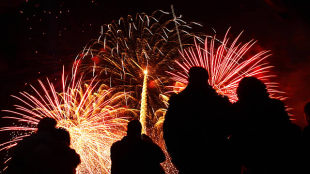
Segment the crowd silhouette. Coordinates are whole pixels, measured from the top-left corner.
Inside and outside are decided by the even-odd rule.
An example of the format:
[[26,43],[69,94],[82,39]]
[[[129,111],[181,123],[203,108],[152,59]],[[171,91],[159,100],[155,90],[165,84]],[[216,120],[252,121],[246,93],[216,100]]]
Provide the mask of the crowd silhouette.
[[[178,169],[180,174],[202,173],[213,174],[280,174],[287,173],[291,174],[304,173],[309,173],[309,159],[303,160],[303,156],[308,158],[310,149],[310,128],[306,127],[303,132],[299,127],[291,122],[288,114],[283,103],[279,100],[270,98],[265,84],[261,81],[254,77],[246,77],[241,80],[237,89],[238,102],[231,104],[225,96],[218,95],[215,91],[208,83],[208,73],[206,69],[199,67],[194,67],[189,70],[188,86],[183,91],[178,94],[171,96],[163,127],[165,143],[173,163]],[[305,107],[305,113],[309,121],[310,109],[309,102]]]
[[[238,102],[234,103],[230,102],[227,97],[218,94],[208,83],[209,74],[206,69],[199,67],[193,67],[189,71],[188,85],[181,93],[171,95],[163,126],[163,137],[172,162],[181,174],[294,174],[306,174],[310,172],[310,102],[305,105],[304,110],[308,125],[303,131],[296,125],[292,123],[284,105],[281,101],[270,97],[265,84],[255,77],[246,77],[241,80],[237,89]],[[21,141],[15,148],[14,153],[6,171],[9,174],[71,174],[76,173],[76,168],[81,161],[79,155],[70,147],[70,137],[69,132],[62,128],[56,128],[57,121],[50,118],[44,118],[39,123],[37,132]],[[127,135],[111,145],[111,174],[161,174],[165,173],[161,165],[166,159],[165,155],[161,148],[146,135],[141,133],[142,128],[139,120],[131,120],[127,126]]]

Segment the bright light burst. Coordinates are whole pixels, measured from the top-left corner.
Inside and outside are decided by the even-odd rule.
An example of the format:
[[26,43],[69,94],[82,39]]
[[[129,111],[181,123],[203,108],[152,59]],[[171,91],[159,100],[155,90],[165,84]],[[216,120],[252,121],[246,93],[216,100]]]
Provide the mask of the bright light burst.
[[168,71],[172,78],[176,82],[174,86],[176,92],[178,92],[185,88],[186,84],[187,84],[188,72],[191,67],[197,66],[206,68],[209,73],[209,84],[220,94],[228,96],[231,101],[233,102],[237,101],[236,89],[241,79],[245,77],[252,76],[256,77],[261,80],[266,84],[268,91],[272,97],[282,99],[284,98],[278,94],[283,93],[277,90],[278,84],[270,80],[275,76],[269,71],[272,68],[266,60],[270,55],[269,51],[264,50],[249,54],[254,50],[251,50],[256,41],[252,40],[244,44],[237,42],[242,33],[241,33],[229,44],[229,38],[227,37],[229,30],[228,30],[222,42],[214,37],[206,37],[203,49],[199,43],[195,43],[195,46],[184,50],[181,54],[181,59],[175,61],[179,65],[179,70],[175,71]]
[[[10,119],[13,122],[18,122],[19,126],[9,126],[0,128],[0,131],[19,132],[19,136],[14,137],[11,141],[4,143],[0,145],[1,150],[7,150],[13,147],[23,138],[30,135],[31,132],[36,131],[36,126],[41,118],[46,117],[55,118],[58,122],[57,126],[66,128],[70,132],[71,140],[71,147],[80,155],[82,163],[77,167],[77,173],[109,173],[110,169],[110,148],[113,142],[121,139],[126,133],[127,120],[133,117],[138,117],[138,112],[127,105],[133,99],[128,93],[122,92],[117,92],[116,89],[110,88],[103,84],[99,85],[93,77],[89,84],[83,84],[82,78],[76,79],[76,68],[72,78],[69,83],[63,74],[62,79],[62,93],[57,93],[53,84],[47,78],[47,87],[43,82],[39,80],[41,89],[37,89],[31,86],[35,93],[34,95],[27,92],[20,92],[21,97],[12,96],[22,102],[22,105],[15,105],[16,110],[6,110],[6,112],[13,116],[7,116],[2,118]],[[40,90],[44,91],[42,94]]]
[[178,50],[180,46],[179,38],[175,28],[177,22],[181,42],[184,48],[191,45],[195,35],[185,30],[191,29],[199,24],[192,22],[186,22],[180,17],[174,17],[171,13],[158,10],[149,15],[142,13],[138,13],[134,16],[128,15],[127,17],[116,20],[109,24],[103,25],[100,37],[86,45],[82,52],[77,56],[76,61],[81,62],[79,70],[89,76],[96,75],[100,79],[104,79],[106,84],[113,86],[118,86],[122,88],[126,91],[134,91],[134,98],[140,98],[144,76],[143,72],[147,66],[148,76],[148,100],[149,106],[148,110],[153,114],[157,109],[164,107],[162,103],[158,98],[159,95],[164,93],[166,84],[169,83],[165,70],[171,70],[175,60],[179,55]]
[[[166,98],[165,93],[170,89],[165,88],[174,82],[166,75],[165,70],[172,70],[175,63],[175,59],[179,57],[179,49],[188,47],[192,45],[194,37],[201,40],[196,34],[187,31],[200,27],[200,24],[193,22],[186,22],[181,17],[171,13],[158,10],[149,15],[142,13],[138,13],[134,16],[128,15],[127,17],[116,20],[109,24],[102,26],[101,33],[99,38],[90,42],[77,57],[74,61],[81,62],[79,71],[89,76],[97,76],[110,86],[122,88],[125,91],[132,91],[135,98],[139,99],[140,103],[137,103],[136,108],[142,108],[143,124],[142,122],[144,132],[149,136],[165,150],[165,147],[162,135],[162,123],[164,119],[164,111],[167,106],[161,99]],[[165,167],[167,173],[174,167],[170,164],[171,167]],[[146,90],[142,93],[143,85],[147,89],[147,93],[143,98],[142,94],[146,94]],[[147,80],[144,79],[145,75],[144,70],[147,69]]]

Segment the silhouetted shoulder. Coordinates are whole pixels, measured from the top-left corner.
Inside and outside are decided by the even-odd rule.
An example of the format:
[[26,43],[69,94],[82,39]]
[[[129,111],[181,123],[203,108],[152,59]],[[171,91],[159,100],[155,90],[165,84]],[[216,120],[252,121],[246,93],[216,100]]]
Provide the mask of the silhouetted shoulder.
[[[183,99],[187,97],[184,97],[182,93],[178,93],[180,94],[172,94],[169,99],[168,114],[165,115],[167,116],[167,115],[171,115],[171,114],[171,110],[173,113],[175,112],[178,112],[179,105],[185,100]],[[173,115],[174,115],[176,114],[172,114]],[[168,118],[169,117],[171,116],[168,116]]]
[[165,155],[161,148],[155,143],[154,143],[150,137],[144,134],[142,134],[142,141],[148,145],[150,149],[149,151],[153,153],[154,153],[153,156],[154,160],[156,160],[160,163],[164,162],[166,159]]
[[277,111],[284,112],[282,113],[287,115],[286,108],[283,102],[277,99],[270,99],[270,103],[272,108],[276,109]]
[[225,102],[231,103],[230,102],[228,97],[224,95],[220,95],[218,94],[219,97]]
[[289,125],[290,123],[290,119],[288,113],[286,112],[286,108],[283,102],[279,100],[275,99],[270,99],[270,107],[269,105],[271,115],[273,115],[275,120],[278,124],[282,124]]
[[192,95],[188,92],[190,91],[187,91],[186,89],[180,92],[181,93],[175,94],[175,93],[170,96],[169,103],[174,102],[179,102],[185,100],[183,99],[187,99]]
[[285,105],[284,104],[281,100],[275,99],[270,99],[270,103],[273,104],[273,105],[278,107],[281,108],[285,109]]
[[[64,161],[65,164],[66,162],[70,164],[72,167],[68,169],[73,169],[71,168],[75,169],[81,162],[80,156],[74,149],[68,148],[66,155],[66,156],[69,161]],[[66,165],[68,165],[67,163]]]
[[122,140],[121,140],[114,142],[112,145],[112,147],[116,147],[120,145],[121,143],[122,145]]
[[122,144],[122,140],[119,141],[115,142],[114,142],[111,147],[111,157],[112,159],[112,154],[115,154],[120,148],[123,143]]
[[225,100],[229,101],[229,98],[227,96],[223,95],[221,95]]

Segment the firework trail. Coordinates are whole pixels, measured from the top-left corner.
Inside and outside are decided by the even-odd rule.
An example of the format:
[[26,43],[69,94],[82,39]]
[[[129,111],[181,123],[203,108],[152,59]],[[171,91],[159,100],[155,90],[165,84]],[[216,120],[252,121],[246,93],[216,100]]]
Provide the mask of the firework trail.
[[[82,78],[76,79],[76,69],[70,82],[68,82],[64,75],[62,77],[62,92],[58,94],[52,83],[47,79],[47,87],[43,82],[39,80],[41,89],[32,88],[36,94],[31,94],[27,92],[20,92],[20,97],[12,96],[20,101],[23,105],[15,105],[15,110],[5,110],[10,116],[3,117],[19,124],[16,126],[9,126],[0,128],[0,131],[17,132],[19,133],[10,141],[0,144],[0,151],[8,150],[16,145],[19,141],[28,136],[37,129],[36,126],[42,117],[50,117],[56,119],[58,123],[57,126],[65,128],[70,132],[71,140],[71,147],[75,149],[80,156],[82,162],[77,169],[77,173],[109,173],[110,169],[110,148],[113,142],[121,139],[126,133],[127,120],[133,117],[138,117],[138,112],[129,106],[130,100],[134,100],[128,93],[122,92],[118,92],[114,89],[110,88],[105,85],[99,85],[95,83],[95,79],[91,80],[90,84],[86,84],[82,83]],[[39,92],[41,90],[45,91],[43,93]]]
[[140,116],[140,120],[142,127],[142,132],[143,134],[147,133],[146,131],[146,127],[147,111],[147,70],[144,70],[144,76],[142,92],[141,97],[141,101]]
[[214,37],[206,37],[203,49],[199,43],[195,43],[195,47],[184,49],[184,53],[181,53],[181,60],[175,60],[180,69],[176,71],[167,71],[168,74],[172,75],[172,79],[176,82],[173,90],[178,92],[185,88],[186,84],[187,84],[188,72],[191,67],[197,66],[206,68],[209,73],[209,84],[220,94],[228,96],[231,101],[233,102],[237,101],[236,89],[241,79],[245,77],[252,76],[256,77],[261,80],[266,84],[268,91],[273,98],[285,99],[279,95],[283,92],[277,91],[278,83],[270,81],[275,76],[269,71],[272,68],[266,60],[270,55],[269,51],[264,50],[256,52],[253,56],[249,53],[256,42],[257,41],[251,40],[245,44],[237,43],[242,33],[240,33],[230,44],[228,36],[229,30],[225,34],[223,41],[220,41]]

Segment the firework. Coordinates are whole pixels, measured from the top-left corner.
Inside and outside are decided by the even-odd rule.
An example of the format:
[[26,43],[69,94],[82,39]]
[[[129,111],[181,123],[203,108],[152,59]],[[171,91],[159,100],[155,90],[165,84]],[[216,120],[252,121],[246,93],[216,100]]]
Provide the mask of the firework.
[[272,68],[266,60],[270,55],[269,51],[264,50],[256,52],[253,54],[251,49],[256,42],[257,41],[251,40],[245,44],[237,43],[242,33],[241,33],[234,39],[232,43],[229,43],[229,38],[227,37],[229,29],[224,37],[223,41],[219,41],[215,36],[211,37],[207,36],[205,41],[203,49],[199,43],[195,43],[195,47],[193,47],[186,49],[181,52],[181,59],[175,61],[180,68],[176,71],[168,71],[168,74],[172,75],[172,79],[176,82],[174,86],[174,91],[179,92],[187,86],[188,72],[191,67],[197,66],[205,68],[209,73],[209,83],[219,94],[228,96],[231,101],[233,102],[237,101],[236,89],[241,79],[245,77],[252,76],[256,77],[264,82],[266,85],[271,97],[283,99],[279,94],[282,93],[277,90],[278,84],[270,80],[275,76],[269,71]]
[[[77,173],[109,173],[110,169],[110,148],[113,142],[121,139],[126,133],[127,120],[133,117],[138,117],[136,110],[130,108],[129,104],[130,100],[134,100],[127,92],[117,92],[116,89],[110,88],[103,84],[99,86],[93,78],[89,84],[83,84],[82,78],[76,79],[76,69],[69,83],[63,74],[62,79],[62,92],[58,93],[52,83],[47,79],[47,87],[43,82],[39,80],[41,89],[32,88],[36,93],[33,95],[27,92],[20,92],[21,97],[13,96],[23,104],[21,105],[15,105],[16,110],[6,110],[11,116],[2,117],[12,121],[16,121],[20,124],[17,126],[9,126],[0,128],[0,131],[6,131],[11,132],[18,131],[19,135],[15,136],[11,141],[0,144],[1,150],[7,150],[15,146],[21,140],[36,130],[36,126],[42,117],[50,117],[56,119],[58,123],[57,126],[65,128],[70,132],[71,140],[71,147],[80,155],[82,163],[77,167]],[[45,91],[42,93],[38,92],[41,90]]]
[[[178,56],[178,50],[181,46],[186,47],[192,44],[193,38],[195,35],[187,31],[199,24],[191,22],[186,22],[180,17],[174,17],[170,13],[158,10],[150,15],[143,13],[139,13],[134,16],[129,15],[125,18],[122,18],[109,24],[102,26],[100,37],[86,45],[82,52],[77,56],[76,61],[82,60],[80,66],[80,71],[89,76],[97,75],[99,79],[105,79],[105,83],[113,87],[120,86],[126,91],[134,91],[134,98],[141,98],[141,93],[144,79],[144,75],[143,71],[147,68],[148,74],[148,110],[153,116],[157,109],[165,107],[159,99],[159,95],[165,93],[165,86],[169,82],[164,70],[170,70],[174,61]],[[176,30],[176,24],[178,26],[179,36]]]
[[[84,73],[87,77],[96,76],[100,79],[105,79],[105,83],[115,87],[120,87],[125,91],[129,91],[133,92],[133,96],[141,101],[134,107],[141,110],[141,119],[144,132],[149,136],[165,150],[165,146],[162,136],[162,129],[161,124],[164,118],[163,110],[168,107],[161,99],[167,91],[166,86],[172,85],[173,81],[166,75],[165,70],[172,70],[175,63],[174,61],[179,55],[178,49],[185,48],[193,44],[193,37],[202,40],[195,33],[186,31],[201,27],[198,23],[184,21],[181,17],[171,13],[158,10],[149,15],[143,13],[139,13],[134,16],[129,15],[106,25],[102,25],[100,38],[90,41],[76,58],[75,61],[80,62],[80,72]],[[147,78],[145,78],[144,70],[147,70]]]

